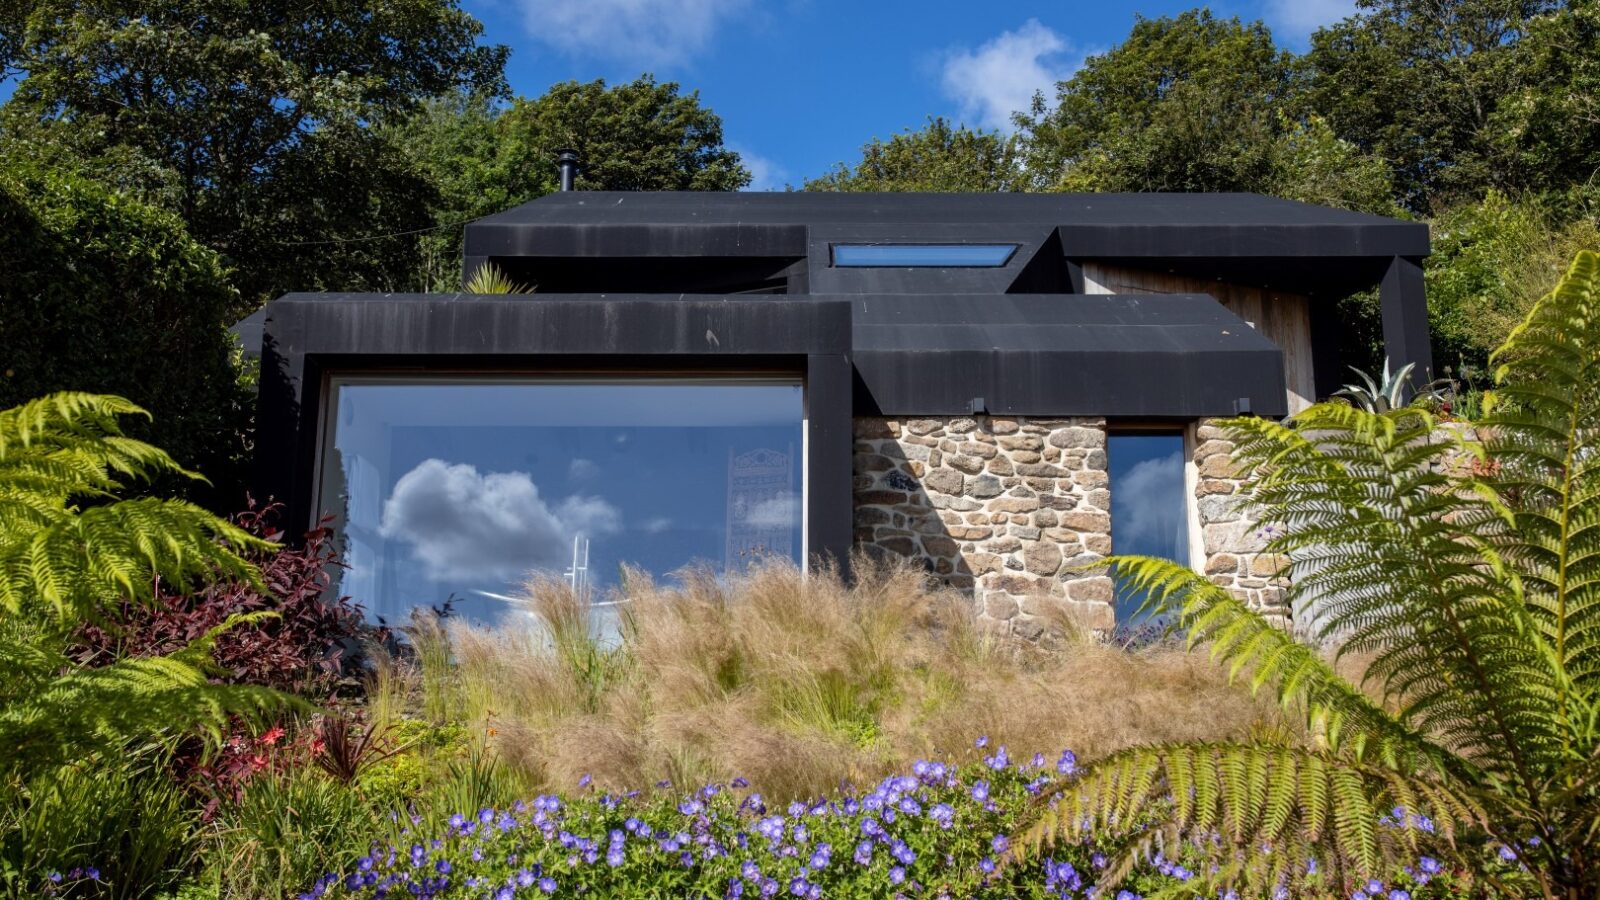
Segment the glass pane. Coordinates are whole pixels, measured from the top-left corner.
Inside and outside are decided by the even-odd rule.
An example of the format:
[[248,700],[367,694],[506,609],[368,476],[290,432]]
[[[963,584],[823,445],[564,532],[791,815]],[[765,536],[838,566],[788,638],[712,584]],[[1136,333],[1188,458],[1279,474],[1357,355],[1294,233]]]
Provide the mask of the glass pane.
[[[1108,437],[1108,458],[1110,473],[1112,541],[1115,554],[1154,556],[1189,564],[1187,505],[1184,471],[1184,441],[1181,434],[1114,434]],[[1149,624],[1139,612],[1145,595],[1119,582],[1116,593],[1115,612],[1119,628]]]
[[1016,250],[1016,244],[980,245],[976,244],[837,244],[832,247],[833,265],[839,267],[996,267],[1004,265]]
[[412,608],[453,599],[455,613],[480,622],[498,623],[514,608],[509,601],[531,571],[576,575],[597,597],[616,583],[624,562],[662,577],[692,562],[736,568],[766,554],[802,559],[803,394],[798,383],[714,383],[685,381],[492,383],[467,381],[412,383],[336,379],[331,432],[321,471],[323,509],[336,515],[348,556],[339,589],[388,622],[401,622]]

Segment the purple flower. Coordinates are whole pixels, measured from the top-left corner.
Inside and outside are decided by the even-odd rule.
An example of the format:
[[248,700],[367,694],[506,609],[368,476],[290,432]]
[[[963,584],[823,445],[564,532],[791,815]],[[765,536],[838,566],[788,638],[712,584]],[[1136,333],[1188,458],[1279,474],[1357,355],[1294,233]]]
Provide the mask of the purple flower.
[[1005,854],[1009,848],[1009,842],[1008,838],[1000,834],[996,834],[991,841],[991,847],[994,853],[999,854]]
[[1076,770],[1076,758],[1074,753],[1070,749],[1063,751],[1056,764],[1057,771],[1061,774],[1068,775],[1073,774]]
[[1419,861],[1419,867],[1422,872],[1428,875],[1436,875],[1440,873],[1442,869],[1441,864],[1434,858],[1427,856],[1422,856]]
[[556,891],[557,887],[556,881],[550,877],[544,877],[539,880],[538,886],[541,891],[547,894],[552,894]]
[[970,794],[973,800],[980,802],[988,801],[989,795],[989,785],[987,781],[979,780],[974,783],[970,790]]
[[904,882],[906,873],[903,867],[896,866],[889,869],[889,879],[892,884],[898,885]]

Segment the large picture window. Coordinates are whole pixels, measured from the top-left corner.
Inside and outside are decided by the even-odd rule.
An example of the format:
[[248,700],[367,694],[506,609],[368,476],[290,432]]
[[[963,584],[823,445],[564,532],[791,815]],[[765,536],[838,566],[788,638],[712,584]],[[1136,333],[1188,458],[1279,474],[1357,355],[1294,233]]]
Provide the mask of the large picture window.
[[[1107,438],[1111,499],[1111,533],[1114,554],[1154,556],[1188,564],[1188,504],[1184,473],[1184,436],[1180,433],[1113,433]],[[1115,612],[1119,629],[1144,625],[1139,611],[1146,596],[1118,577],[1115,598]]]
[[692,563],[735,569],[767,555],[803,560],[805,397],[798,381],[684,380],[489,381],[477,379],[415,381],[335,377],[330,384],[318,492],[322,510],[334,515],[347,552],[339,587],[384,621],[402,620],[412,608],[452,600],[454,613],[489,624],[505,620],[529,572],[563,575],[597,594],[614,585],[625,563],[661,577]]

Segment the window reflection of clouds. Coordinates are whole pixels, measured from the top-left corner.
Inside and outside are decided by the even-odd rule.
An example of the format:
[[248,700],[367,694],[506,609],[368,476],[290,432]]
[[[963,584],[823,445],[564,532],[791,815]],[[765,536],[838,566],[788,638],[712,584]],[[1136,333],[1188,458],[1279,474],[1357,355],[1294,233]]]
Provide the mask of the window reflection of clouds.
[[[1111,485],[1113,551],[1117,554],[1154,556],[1187,563],[1188,555],[1186,490],[1184,477],[1183,436],[1176,434],[1112,434],[1107,442]],[[1144,597],[1119,584],[1115,612],[1120,623],[1132,621]]]
[[[402,618],[412,606],[438,604],[453,593],[467,617],[497,621],[508,607],[490,597],[511,593],[529,570],[563,571],[570,563],[574,535],[590,538],[590,585],[602,590],[612,584],[624,562],[663,576],[689,563],[747,559],[732,548],[753,546],[799,558],[800,547],[803,396],[798,384],[764,383],[400,383],[367,381],[337,384],[334,448],[323,463],[323,506],[341,515],[349,565],[339,587],[388,621]],[[735,493],[743,507],[737,518],[731,512]],[[734,460],[761,460],[757,469]]]

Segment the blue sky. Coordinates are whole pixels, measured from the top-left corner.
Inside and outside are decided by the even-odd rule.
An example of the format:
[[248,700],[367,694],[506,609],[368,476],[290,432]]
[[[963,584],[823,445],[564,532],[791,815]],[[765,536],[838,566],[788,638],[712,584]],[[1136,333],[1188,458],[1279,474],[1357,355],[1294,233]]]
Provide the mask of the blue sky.
[[[964,2],[953,0],[464,0],[464,6],[485,23],[487,39],[513,47],[509,78],[516,93],[532,97],[562,79],[628,81],[645,71],[699,90],[703,101],[723,117],[727,142],[746,157],[759,189],[780,188],[820,173],[837,162],[854,160],[862,142],[920,126],[929,116],[942,115],[974,125],[1003,127],[1011,110],[1026,103],[1032,92],[1070,74],[1085,55],[1109,48],[1124,38],[1138,13],[1152,18],[1194,7],[1193,2]],[[1209,4],[1217,14],[1266,19],[1281,44],[1300,51],[1313,28],[1349,15],[1355,0],[1230,0]]]

